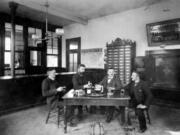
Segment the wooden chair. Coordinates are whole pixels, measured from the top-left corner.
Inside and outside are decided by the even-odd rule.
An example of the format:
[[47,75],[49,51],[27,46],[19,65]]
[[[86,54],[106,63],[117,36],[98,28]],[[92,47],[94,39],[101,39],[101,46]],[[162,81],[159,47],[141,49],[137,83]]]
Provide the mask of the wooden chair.
[[[63,121],[64,121],[64,111],[63,102],[59,102],[57,106],[58,107],[51,109],[53,108],[49,108],[48,114],[46,118],[46,124],[51,120],[49,119],[54,120],[50,122],[58,121],[57,122],[58,127],[59,129],[60,122]],[[53,119],[54,117],[55,119],[56,120]]]
[[149,108],[144,110],[146,118],[147,119],[149,124],[151,124],[151,121],[149,113]]
[[[130,124],[131,122],[132,119],[137,119],[137,117],[135,113],[134,109],[129,109],[128,113],[128,117]],[[145,117],[148,122],[148,124],[151,124],[151,121],[149,113],[149,108],[145,109],[144,110]],[[134,113],[134,116],[131,115],[130,117],[130,113]]]

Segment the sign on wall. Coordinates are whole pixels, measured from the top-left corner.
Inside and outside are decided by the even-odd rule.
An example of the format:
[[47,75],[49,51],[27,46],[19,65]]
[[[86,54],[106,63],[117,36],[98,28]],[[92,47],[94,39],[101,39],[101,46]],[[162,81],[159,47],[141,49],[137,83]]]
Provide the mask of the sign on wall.
[[94,48],[90,49],[82,49],[81,52],[81,63],[86,65],[87,68],[104,68],[104,56],[103,49],[101,48]]

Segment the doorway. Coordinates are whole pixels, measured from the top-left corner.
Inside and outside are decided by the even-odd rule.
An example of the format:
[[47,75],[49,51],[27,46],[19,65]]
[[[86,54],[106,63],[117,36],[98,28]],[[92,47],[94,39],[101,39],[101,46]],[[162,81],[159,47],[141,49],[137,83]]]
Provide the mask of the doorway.
[[81,38],[79,37],[75,38],[67,39],[66,42],[66,66],[68,70],[68,72],[76,72],[79,64],[81,63],[81,52],[80,54],[81,46]]

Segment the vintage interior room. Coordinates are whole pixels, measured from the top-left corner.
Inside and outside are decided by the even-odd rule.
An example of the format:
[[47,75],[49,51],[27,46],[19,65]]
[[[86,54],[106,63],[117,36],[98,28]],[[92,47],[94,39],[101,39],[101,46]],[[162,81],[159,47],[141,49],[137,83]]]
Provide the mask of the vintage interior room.
[[0,135],[80,135],[138,135],[142,134],[147,135],[180,135],[180,23],[180,0],[27,0],[0,0],[0,124]]

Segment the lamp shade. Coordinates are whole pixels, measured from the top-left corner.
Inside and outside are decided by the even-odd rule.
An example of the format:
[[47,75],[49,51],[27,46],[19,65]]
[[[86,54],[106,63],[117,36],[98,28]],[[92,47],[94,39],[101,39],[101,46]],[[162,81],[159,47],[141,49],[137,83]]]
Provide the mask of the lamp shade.
[[36,34],[32,34],[32,39],[39,39],[40,37]]
[[58,35],[63,35],[64,33],[64,29],[60,28],[56,28],[55,33]]

